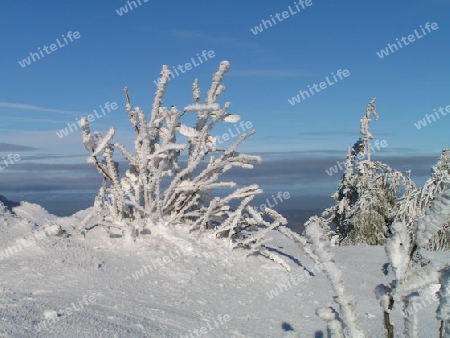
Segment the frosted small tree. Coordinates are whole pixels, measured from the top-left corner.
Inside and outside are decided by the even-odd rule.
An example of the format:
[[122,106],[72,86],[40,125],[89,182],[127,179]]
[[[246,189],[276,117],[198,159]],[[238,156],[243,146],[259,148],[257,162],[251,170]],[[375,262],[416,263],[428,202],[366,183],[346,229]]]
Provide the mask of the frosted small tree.
[[370,118],[373,114],[375,122],[378,118],[375,103],[376,99],[374,97],[369,103],[363,116],[360,121],[360,132],[362,136],[347,152],[346,169],[340,181],[338,190],[332,196],[338,204],[324,211],[323,217],[327,218],[330,226],[337,234],[334,238],[337,243],[344,245],[363,243],[371,245],[384,244],[386,239],[389,235],[389,227],[396,213],[396,204],[401,190],[407,183],[406,177],[400,172],[381,162],[371,160],[371,149],[370,141],[373,137],[369,130]]
[[[131,101],[127,88],[125,88],[126,108],[130,122],[135,132],[134,151],[130,151],[125,145],[112,141],[116,130],[112,127],[104,137],[100,132],[91,133],[88,120],[84,117],[81,122],[85,147],[90,154],[88,162],[94,164],[103,177],[103,183],[94,204],[93,212],[82,222],[81,230],[91,229],[94,225],[105,225],[111,233],[131,239],[159,224],[185,224],[191,231],[213,233],[218,237],[230,239],[233,247],[244,247],[278,261],[282,260],[263,248],[264,238],[269,231],[287,223],[286,219],[268,207],[263,213],[257,212],[249,205],[252,199],[263,191],[256,185],[237,188],[236,183],[221,180],[223,174],[234,168],[252,169],[253,165],[261,162],[261,157],[239,153],[236,148],[255,131],[244,133],[227,149],[219,149],[211,131],[219,122],[234,123],[239,122],[240,116],[228,112],[231,103],[227,102],[222,106],[217,102],[225,90],[222,81],[230,66],[228,61],[223,61],[214,76],[204,104],[200,102],[201,94],[198,80],[194,81],[192,88],[194,103],[179,111],[174,105],[170,108],[161,106],[171,72],[168,66],[163,65],[149,120],[139,107],[132,108]],[[113,159],[117,151],[128,161],[128,167],[121,178],[118,162]],[[187,114],[195,114],[196,122],[192,127],[182,121]],[[215,192],[226,189],[232,190],[229,194],[219,195]],[[234,201],[237,207],[231,207]]]

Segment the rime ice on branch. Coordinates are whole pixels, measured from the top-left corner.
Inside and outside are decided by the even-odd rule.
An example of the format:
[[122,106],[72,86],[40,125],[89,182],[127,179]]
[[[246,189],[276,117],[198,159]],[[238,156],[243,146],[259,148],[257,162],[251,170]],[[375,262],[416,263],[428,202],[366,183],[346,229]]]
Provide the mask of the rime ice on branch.
[[[89,224],[106,225],[108,229],[131,239],[158,224],[184,224],[192,231],[213,233],[218,237],[230,239],[234,247],[244,247],[262,254],[280,262],[280,258],[263,248],[263,239],[269,231],[287,223],[286,219],[273,210],[267,208],[263,213],[256,212],[248,205],[257,194],[263,193],[256,184],[238,188],[235,182],[221,180],[222,175],[234,168],[252,169],[255,163],[261,163],[261,157],[239,153],[236,149],[243,141],[253,134],[253,130],[242,135],[227,149],[219,149],[216,145],[216,138],[209,133],[219,122],[236,123],[241,116],[228,113],[231,102],[226,102],[223,106],[217,102],[226,89],[222,82],[230,66],[228,61],[223,61],[214,75],[204,103],[200,102],[201,94],[197,79],[192,86],[194,103],[185,107],[181,113],[174,105],[170,108],[161,106],[171,72],[167,66],[163,66],[155,95],[149,120],[139,107],[132,108],[130,96],[125,87],[126,109],[130,122],[136,134],[133,152],[122,144],[111,141],[116,130],[112,127],[104,138],[98,131],[91,135],[88,119],[82,118],[83,142],[90,155],[88,162],[94,164],[103,177],[103,183],[95,201],[94,210],[83,222],[82,227],[87,229]],[[118,162],[113,159],[116,150],[128,161],[128,168],[121,178]],[[196,123],[190,127],[181,120],[188,114],[196,115]],[[213,194],[220,189],[233,190],[227,194]]]
[[[445,186],[442,192],[436,196],[430,208],[421,216],[413,222],[413,232],[417,235],[411,236],[405,223],[399,219],[391,227],[392,233],[389,238],[385,248],[395,279],[387,286],[379,285],[377,289],[385,288],[390,310],[395,303],[403,303],[403,312],[405,316],[405,336],[410,337],[417,337],[418,319],[414,304],[423,296],[423,291],[433,284],[441,283],[441,291],[447,287],[447,275],[448,266],[443,266],[442,262],[436,262],[431,259],[427,258],[427,250],[431,238],[435,235],[442,225],[450,216],[450,186]],[[442,311],[438,309],[438,318],[443,324],[448,320]],[[445,308],[448,297],[441,297],[441,304],[439,309]],[[381,304],[386,314],[386,300]],[[442,277],[438,275],[443,271]]]
[[366,111],[365,115],[361,118],[360,123],[360,132],[363,136],[364,148],[367,152],[368,159],[370,162],[371,158],[369,142],[373,137],[371,133],[369,131],[369,124],[372,120],[370,118],[371,115],[373,115],[376,122],[378,119],[378,115],[376,111],[375,104],[376,98],[373,98],[369,103],[366,109]]
[[[339,316],[342,321],[345,337],[358,338],[367,337],[360,323],[355,309],[356,305],[355,299],[347,294],[344,286],[342,272],[337,266],[336,262],[330,249],[331,245],[329,239],[325,233],[319,217],[313,215],[305,226],[305,231],[308,238],[312,244],[313,250],[323,265],[329,281],[332,287],[335,296],[335,300],[339,305]],[[328,321],[332,321],[335,319],[327,314],[322,310],[318,310],[317,314],[322,318]],[[342,329],[334,321],[332,325],[335,331],[337,337],[342,336]]]

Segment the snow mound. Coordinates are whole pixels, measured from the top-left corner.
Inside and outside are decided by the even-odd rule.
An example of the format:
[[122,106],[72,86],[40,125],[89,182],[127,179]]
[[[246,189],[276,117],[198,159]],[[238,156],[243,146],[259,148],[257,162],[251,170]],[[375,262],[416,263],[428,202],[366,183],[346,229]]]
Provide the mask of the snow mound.
[[[275,230],[269,233],[273,240],[265,244],[267,249],[282,256],[291,268],[290,274],[278,264],[259,255],[246,256],[247,251],[232,249],[207,237],[193,238],[183,226],[158,226],[132,246],[122,247],[120,239],[106,238],[100,229],[95,229],[85,238],[70,233],[69,228],[78,224],[83,213],[64,218],[59,218],[34,205],[24,203],[13,208],[16,214],[0,214],[8,220],[2,224],[5,236],[0,237],[0,254],[19,238],[34,236],[47,222],[68,231],[63,235],[47,235],[0,260],[0,337],[189,337],[198,335],[208,337],[303,337],[326,336],[326,324],[314,313],[318,307],[336,306],[332,301],[333,293],[325,276],[314,262],[309,259],[297,245]],[[383,247],[350,246],[331,248],[343,273],[344,284],[357,300],[356,310],[370,337],[385,337],[381,311],[373,291],[375,286],[391,279],[380,271],[387,260]],[[420,310],[420,337],[437,331],[437,322],[434,317],[437,303]],[[392,321],[401,328],[403,318],[399,309],[393,309]]]

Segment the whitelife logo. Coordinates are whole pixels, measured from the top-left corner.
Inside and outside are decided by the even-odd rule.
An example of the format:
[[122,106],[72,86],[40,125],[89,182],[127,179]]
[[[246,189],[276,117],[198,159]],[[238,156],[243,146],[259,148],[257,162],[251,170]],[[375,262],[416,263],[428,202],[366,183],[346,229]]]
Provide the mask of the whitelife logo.
[[[133,9],[138,8],[138,6],[135,1],[127,1],[127,3],[126,5],[119,8],[118,11],[116,8],[116,13],[120,16],[124,15],[124,14],[128,13],[128,8],[129,8],[131,12]],[[142,6],[142,4],[140,0],[136,0],[139,4],[139,6]],[[146,3],[150,0],[141,0],[145,3]],[[134,8],[131,6],[134,5]]]
[[[376,53],[380,59],[384,58],[384,57],[389,55],[389,54],[399,50],[399,47],[403,49],[403,45],[406,46],[415,41],[416,41],[416,37],[418,40],[427,35],[427,34],[425,30],[426,29],[430,34],[432,29],[433,30],[437,30],[439,28],[437,23],[435,22],[431,23],[427,22],[424,29],[421,24],[420,27],[423,34],[424,35],[420,35],[420,33],[416,30],[414,30],[414,34],[410,34],[407,38],[403,36],[402,35],[401,42],[400,42],[398,38],[396,38],[397,44],[392,44],[388,43],[387,47],[384,49],[380,50],[380,52],[376,52]],[[408,40],[409,42],[405,41]],[[394,49],[395,46],[395,51]]]
[[239,136],[243,133],[252,128],[253,128],[252,122],[248,121],[241,121],[239,125],[239,127],[235,124],[234,126],[237,133],[238,134],[233,133],[232,129],[228,128],[227,132],[226,132],[219,136],[217,136],[217,142],[220,144],[233,138]]
[[[281,23],[284,19],[288,19],[292,14],[292,16],[300,12],[301,12],[300,5],[303,10],[307,7],[312,6],[312,0],[308,0],[304,1],[303,0],[299,0],[297,5],[297,2],[294,2],[295,8],[296,6],[297,11],[293,10],[291,6],[288,6],[289,12],[286,10],[280,13],[276,13],[274,19],[273,15],[270,15],[270,20],[261,20],[262,23],[255,27],[250,29],[253,34],[256,35],[263,32],[265,27],[265,29],[267,29],[273,25],[277,25],[277,20],[276,22],[275,18]],[[264,24],[264,29],[263,27]]]
[[[107,108],[106,109],[108,113],[110,113],[112,108],[112,110],[117,110],[118,106],[116,102],[109,103],[111,102],[106,102],[103,107],[101,105],[99,106],[103,115],[99,114],[95,108],[93,111],[95,113],[95,117],[92,113],[87,116],[88,121],[91,123],[97,119],[101,118],[101,117],[106,115],[106,113],[103,108]],[[58,132],[56,132],[56,134],[60,139],[64,137],[65,136],[67,136],[74,131],[78,130],[77,124],[81,127],[81,119],[79,120],[78,121],[76,117],[77,123],[66,123],[68,127],[66,127]]]
[[[80,32],[76,31],[72,33],[72,31],[68,31],[67,36],[62,35],[65,44],[62,44],[59,39],[58,37],[56,40],[57,44],[54,43],[49,46],[44,45],[44,46],[42,51],[40,47],[38,47],[38,52],[34,53],[30,52],[30,56],[23,60],[18,62],[21,67],[24,68],[29,65],[31,65],[31,61],[32,59],[34,63],[35,62],[40,59],[45,57],[45,55],[48,55],[57,50],[58,50],[58,45],[60,49],[61,48],[69,44],[70,43],[66,40],[69,39],[71,43],[73,41],[80,38],[81,37]],[[45,52],[46,54],[43,53],[43,49]]]
[[[8,158],[6,160],[4,156],[3,158],[2,156],[3,162],[5,164],[4,168],[0,163],[0,171],[4,169],[9,167],[9,165],[11,165],[21,160],[20,155],[18,154],[10,154],[6,157]],[[8,162],[9,160],[9,164]]]
[[305,90],[306,91],[299,90],[299,94],[298,94],[287,101],[293,106],[298,103],[305,100],[305,99],[310,97],[310,92],[312,96],[313,95],[328,87],[333,85],[339,81],[337,78],[338,76],[340,80],[349,76],[350,76],[350,72],[346,69],[342,70],[340,68],[335,76],[334,72],[331,73],[335,82],[330,81],[329,77],[326,75],[326,82],[321,82],[318,84],[314,83],[312,86],[308,85],[309,92]]
[[430,114],[425,114],[425,116],[422,120],[418,120],[416,124],[415,122],[414,124],[417,129],[421,129],[421,128],[426,126],[428,120],[428,124],[432,124],[431,123],[436,121],[436,118],[440,120],[440,117],[439,112],[443,117],[447,115],[447,113],[450,113],[450,105],[447,105],[445,108],[440,106],[438,110],[434,109],[434,115]]

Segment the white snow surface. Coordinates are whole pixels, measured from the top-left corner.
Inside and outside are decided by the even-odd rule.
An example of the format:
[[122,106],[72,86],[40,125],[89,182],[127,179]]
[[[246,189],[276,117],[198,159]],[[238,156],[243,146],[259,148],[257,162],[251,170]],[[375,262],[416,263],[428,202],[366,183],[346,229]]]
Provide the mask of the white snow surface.
[[[327,337],[326,324],[315,313],[317,308],[327,306],[339,307],[333,300],[333,293],[326,277],[296,244],[276,231],[272,231],[267,247],[281,255],[291,267],[290,274],[278,264],[261,256],[246,256],[246,250],[232,250],[225,242],[209,237],[195,238],[180,226],[158,226],[149,234],[131,244],[123,245],[121,239],[110,239],[102,228],[94,228],[84,238],[73,231],[90,210],[84,210],[70,217],[60,218],[48,213],[40,206],[23,202],[12,209],[15,214],[0,210],[0,337]],[[348,246],[330,248],[336,257],[336,264],[342,271],[346,290],[357,299],[356,311],[369,337],[386,337],[381,308],[373,291],[379,283],[388,284],[393,278],[392,274],[385,276],[381,267],[388,261],[383,247]],[[419,337],[437,336],[438,328],[435,312],[438,305],[436,301],[419,311]],[[396,329],[395,337],[403,337],[403,321],[398,304],[390,314]],[[449,253],[434,253],[449,261]],[[60,226],[63,235],[53,235]],[[37,328],[45,322],[48,328]]]

